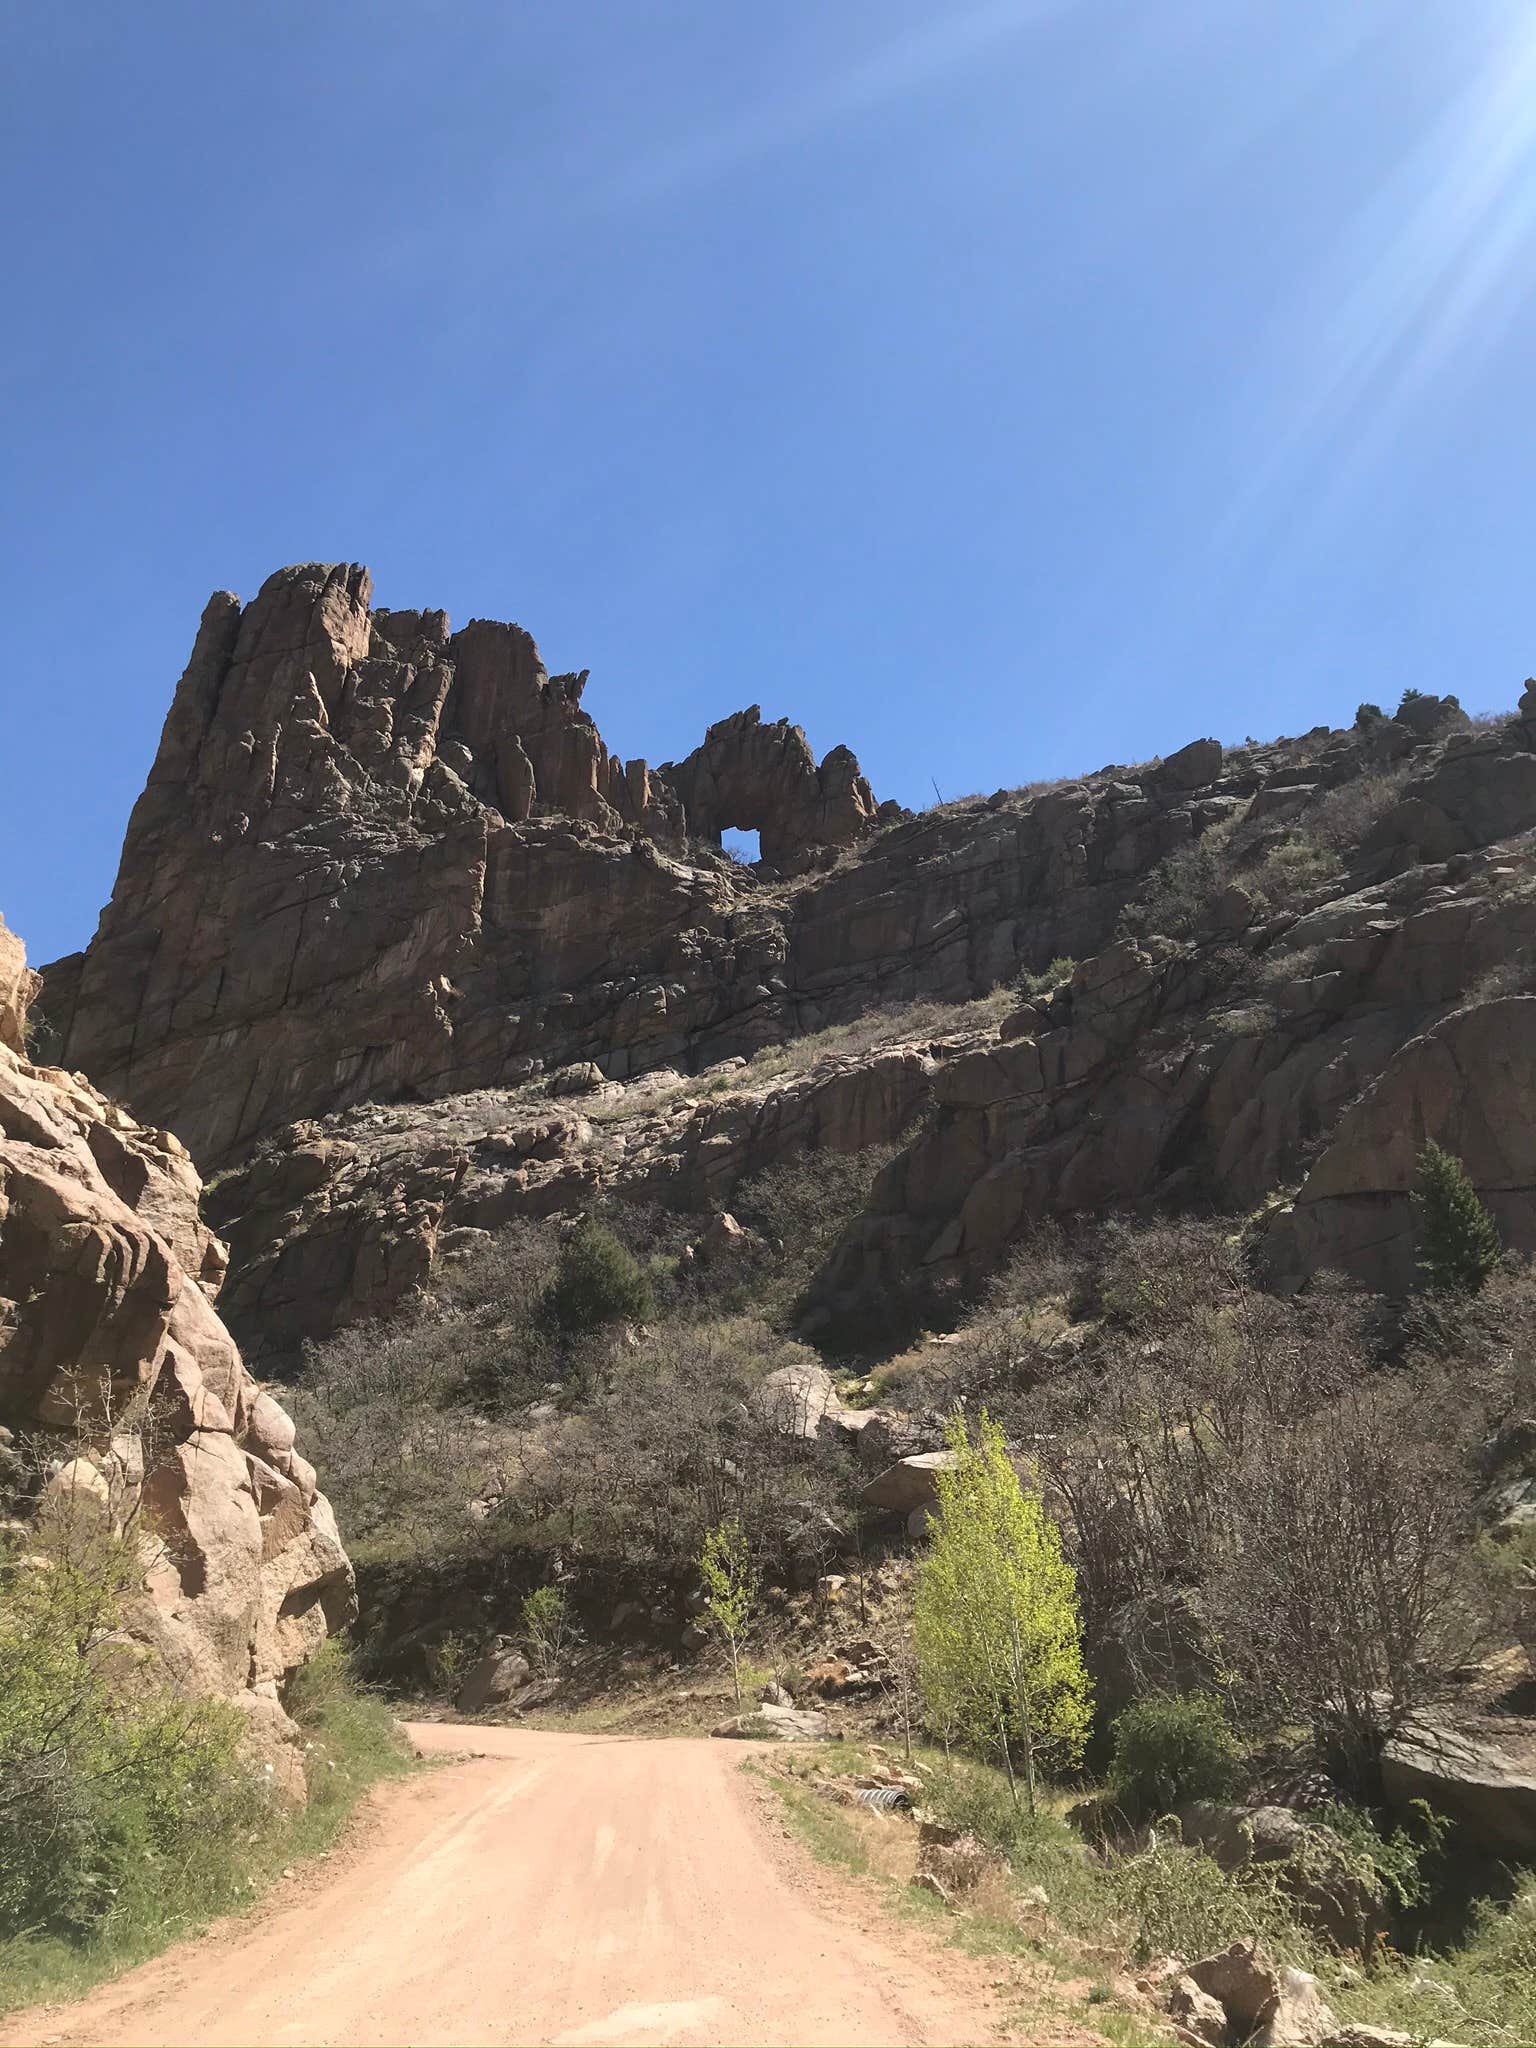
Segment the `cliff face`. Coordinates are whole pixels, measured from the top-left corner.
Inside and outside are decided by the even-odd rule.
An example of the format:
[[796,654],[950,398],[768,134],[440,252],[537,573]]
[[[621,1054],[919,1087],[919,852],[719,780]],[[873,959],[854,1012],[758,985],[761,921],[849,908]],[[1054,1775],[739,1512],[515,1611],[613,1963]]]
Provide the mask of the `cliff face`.
[[14,1003],[0,1055],[0,1469],[11,1512],[101,1514],[139,1547],[145,1580],[129,1616],[130,1631],[186,1691],[231,1698],[250,1718],[252,1744],[292,1795],[303,1794],[303,1765],[279,1697],[283,1681],[350,1612],[352,1575],[329,1508],[280,1405],[253,1382],[212,1303],[226,1268],[225,1249],[199,1217],[200,1182],[184,1147],[168,1133],[144,1128],[76,1075],[32,1065],[17,1049],[25,1013]]
[[[1512,1249],[1536,1252],[1536,1001],[1536,764],[1531,723],[1517,717],[1493,729],[1311,736],[1310,759],[1270,775],[1245,805],[1222,867],[1214,865],[1175,939],[1152,927],[1082,962],[1065,986],[1003,1021],[998,1043],[954,1063],[936,1080],[934,1115],[884,1176],[827,1280],[829,1291],[856,1295],[916,1266],[937,1275],[984,1272],[1036,1220],[1158,1205],[1245,1211],[1274,1200],[1262,1245],[1273,1279],[1291,1286],[1326,1268],[1392,1293],[1412,1284],[1415,1255],[1410,1198],[1418,1149],[1431,1137],[1459,1154]],[[1278,853],[1317,851],[1319,826],[1349,819],[1351,802],[1361,813],[1332,860],[1277,911],[1247,891],[1242,878]]]
[[[748,711],[716,724],[696,753],[660,772],[612,759],[580,702],[584,677],[549,678],[520,628],[479,620],[452,634],[443,613],[369,611],[366,570],[308,567],[280,571],[245,609],[228,593],[210,601],[128,833],[112,899],[88,950],[47,969],[43,1005],[64,1061],[183,1137],[205,1170],[284,1123],[362,1101],[428,1098],[517,1083],[575,1060],[595,1060],[616,1080],[668,1062],[697,1067],[916,993],[964,998],[1025,965],[1102,943],[1138,874],[1224,813],[1229,799],[1200,800],[1221,753],[1159,783],[1083,789],[1061,804],[915,819],[875,802],[853,756],[839,747],[818,766],[798,729]],[[726,825],[759,830],[776,886],[742,873],[706,849]]]
[[799,733],[746,716],[717,729],[670,781],[611,757],[580,701],[585,677],[547,677],[531,638],[517,627],[479,620],[452,634],[441,612],[370,612],[368,572],[354,566],[280,571],[247,608],[227,593],[210,601],[129,828],[113,896],[88,952],[49,970],[45,1006],[65,1060],[180,1132],[204,1164],[286,1119],[354,1101],[505,1083],[572,1056],[599,1056],[619,1075],[676,1055],[694,1040],[728,1048],[758,1033],[784,958],[783,932],[744,910],[728,865],[679,859],[687,821],[680,786],[702,810],[689,829],[715,835],[726,822],[759,828],[771,851],[837,846],[872,828],[875,807],[851,757],[834,755],[818,770]]
[[[1395,1287],[1411,1268],[1402,1144],[1384,1151],[1379,1132],[1395,1113],[1463,1148],[1515,1243],[1534,1239],[1526,1165],[1497,1139],[1501,1101],[1526,1089],[1518,1050],[1467,1060],[1460,1009],[1522,994],[1536,892],[1536,689],[1509,722],[1475,729],[1452,700],[1408,698],[1395,718],[1234,750],[1200,738],[1160,761],[908,814],[876,800],[846,748],[817,763],[797,728],[746,711],[720,721],[686,760],[657,769],[613,759],[581,704],[584,676],[549,678],[522,629],[479,620],[454,633],[442,613],[371,610],[365,570],[312,566],[279,571],[246,608],[226,594],[211,601],[128,834],[115,892],[88,951],[47,969],[42,1001],[65,1060],[183,1138],[204,1168],[221,1167],[216,1214],[236,1248],[231,1313],[278,1348],[398,1301],[457,1233],[627,1190],[701,1207],[795,1144],[891,1143],[924,1119],[827,1275],[828,1294],[849,1301],[919,1267],[940,1276],[982,1273],[1035,1218],[1159,1202],[1248,1208],[1281,1190],[1301,1193],[1270,1233],[1276,1275],[1289,1283],[1328,1263]],[[764,1050],[918,999],[959,1006],[1060,957],[1077,963],[1068,981],[978,1038],[973,1018],[915,1034],[898,1015],[834,1068],[765,1086]],[[747,872],[711,849],[727,826],[760,830],[765,861]],[[567,1084],[606,1091],[601,1116],[572,1107]]]

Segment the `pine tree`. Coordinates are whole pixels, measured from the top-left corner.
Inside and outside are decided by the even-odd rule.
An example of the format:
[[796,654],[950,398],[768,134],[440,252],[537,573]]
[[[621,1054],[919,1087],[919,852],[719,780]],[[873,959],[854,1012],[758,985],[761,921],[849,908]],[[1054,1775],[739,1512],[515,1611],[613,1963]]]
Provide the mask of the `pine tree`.
[[1419,1266],[1427,1285],[1434,1290],[1467,1293],[1478,1292],[1500,1261],[1502,1248],[1494,1220],[1479,1199],[1460,1159],[1429,1140],[1418,1154],[1416,1181],[1412,1197],[1420,1239]]
[[929,1552],[919,1572],[914,1614],[915,1643],[923,1691],[931,1717],[939,1728],[980,1748],[998,1745],[1016,1795],[1014,1751],[1024,1762],[1030,1810],[1034,1810],[1037,1767],[1070,1767],[1080,1760],[1090,1721],[1089,1685],[1083,1662],[1075,1574],[1062,1553],[1060,1536],[1038,1493],[1024,1488],[1007,1454],[1003,1432],[983,1413],[974,1443],[962,1417],[953,1418],[947,1436],[956,1464],[936,1474],[940,1507]]
[[589,1218],[583,1220],[562,1248],[546,1300],[549,1311],[560,1328],[570,1334],[594,1330],[614,1321],[644,1322],[654,1312],[651,1285],[639,1265],[612,1233]]

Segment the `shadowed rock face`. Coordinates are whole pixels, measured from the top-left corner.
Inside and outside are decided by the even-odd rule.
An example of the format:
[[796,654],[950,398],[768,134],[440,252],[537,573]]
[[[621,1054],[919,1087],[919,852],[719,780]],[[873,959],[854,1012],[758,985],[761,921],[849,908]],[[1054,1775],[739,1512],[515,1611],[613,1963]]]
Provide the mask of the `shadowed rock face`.
[[[227,1167],[218,1212],[237,1249],[232,1312],[282,1343],[389,1306],[428,1272],[439,1239],[615,1190],[715,1202],[805,1118],[806,1143],[891,1142],[920,1111],[927,1122],[886,1174],[828,1278],[829,1295],[851,1298],[922,1266],[941,1276],[983,1272],[1035,1218],[1178,1200],[1242,1209],[1315,1176],[1271,1239],[1277,1277],[1294,1281],[1327,1262],[1396,1285],[1404,1262],[1400,1177],[1377,1184],[1362,1097],[1403,1060],[1394,1088],[1444,1109],[1447,1132],[1478,1127],[1470,1080],[1454,1105],[1408,1052],[1535,943],[1536,685],[1508,724],[1474,729],[1452,700],[1417,698],[1399,718],[1232,750],[1199,738],[1160,761],[906,814],[876,801],[846,748],[817,762],[799,729],[750,709],[719,721],[687,758],[658,770],[613,759],[582,704],[585,675],[549,677],[521,628],[478,619],[454,634],[442,613],[372,609],[365,570],[311,565],[279,572],[247,607],[225,593],[211,601],[129,829],[114,894],[88,951],[48,968],[42,1001],[61,1059],[182,1138],[204,1168]],[[661,1068],[689,1074],[917,998],[962,1003],[1063,955],[1078,963],[1065,987],[1018,1010],[993,1042],[933,1057],[908,1043],[895,1066],[766,1099],[749,1083],[621,1137],[549,1108],[543,1081],[568,1067],[627,1085]],[[1235,884],[1208,902],[1187,937],[1126,939],[1121,915],[1206,834],[1282,851],[1338,798],[1361,820],[1329,875],[1276,915]],[[728,826],[760,831],[765,860],[749,873],[709,851]],[[1488,1182],[1501,1221],[1523,1243],[1527,1194]],[[909,1040],[895,1022],[878,1059]]]
[[[593,1059],[615,1080],[667,1063],[690,1069],[917,994],[959,1000],[1060,952],[1102,945],[1126,896],[1152,864],[1222,816],[1236,799],[1198,789],[1221,764],[1221,748],[1207,741],[1167,788],[1101,777],[1020,808],[996,799],[914,820],[875,802],[852,754],[837,748],[818,767],[799,729],[749,711],[717,723],[695,754],[665,772],[612,759],[581,703],[583,676],[549,678],[521,628],[479,620],[452,634],[442,612],[370,611],[366,570],[310,565],[278,572],[247,607],[226,592],[211,599],[128,831],[113,896],[89,949],[47,969],[43,1006],[64,1063],[81,1069],[147,1119],[172,1125],[206,1170],[287,1123],[365,1101],[433,1100]],[[779,882],[764,882],[696,849],[736,822],[759,830]]]
[[224,1248],[199,1217],[200,1182],[183,1145],[167,1133],[144,1128],[74,1074],[36,1067],[6,1044],[0,1046],[0,1426],[38,1452],[41,1494],[19,1503],[49,1515],[101,1512],[140,1547],[145,1588],[127,1617],[129,1632],[153,1651],[166,1675],[190,1692],[228,1697],[250,1717],[253,1745],[290,1793],[302,1795],[304,1771],[278,1696],[281,1683],[350,1613],[353,1579],[331,1512],[281,1407],[252,1380],[212,1304],[227,1263]]
[[814,848],[850,846],[868,835],[877,820],[877,804],[855,756],[845,747],[836,747],[818,767],[803,732],[784,720],[764,725],[757,705],[711,726],[703,745],[681,762],[660,771],[680,794],[692,831],[718,842],[723,829],[758,830],[762,858],[777,869],[794,871]]
[[1536,833],[1443,863],[1412,864],[1387,880],[1230,938],[1123,940],[1081,964],[1064,988],[1003,1021],[998,1042],[951,1063],[934,1078],[935,1108],[914,1143],[891,1163],[825,1279],[828,1294],[854,1298],[904,1272],[983,1273],[1038,1219],[1183,1203],[1243,1213],[1288,1188],[1294,1195],[1265,1226],[1261,1246],[1273,1280],[1285,1287],[1327,1268],[1389,1293],[1411,1285],[1415,1257],[1409,1197],[1418,1149],[1431,1137],[1461,1156],[1510,1248],[1536,1252],[1536,998],[1499,993],[1501,974],[1536,962]]
[[[742,919],[731,875],[674,858],[687,824],[679,791],[639,763],[614,760],[581,704],[584,676],[550,678],[521,628],[478,619],[454,634],[442,612],[369,611],[370,581],[362,567],[307,565],[278,572],[247,607],[225,592],[210,601],[127,834],[116,886],[91,947],[49,971],[46,1009],[66,1060],[179,1132],[205,1163],[287,1118],[358,1100],[505,1082],[576,1055],[600,1055],[619,1074],[677,1055],[691,1036],[771,998],[785,938]],[[873,825],[874,805],[851,757],[839,753],[819,775],[795,729],[751,724],[730,738],[718,727],[684,778],[707,801],[760,815],[771,844],[799,834],[803,849],[845,843]]]

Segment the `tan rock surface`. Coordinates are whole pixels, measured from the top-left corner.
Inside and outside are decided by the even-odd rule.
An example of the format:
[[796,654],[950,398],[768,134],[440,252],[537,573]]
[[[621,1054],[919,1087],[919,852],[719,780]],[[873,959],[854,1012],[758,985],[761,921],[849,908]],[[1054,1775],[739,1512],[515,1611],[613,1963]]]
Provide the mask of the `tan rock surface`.
[[0,917],[0,1044],[18,1053],[22,1051],[27,1011],[37,978],[27,967],[25,949],[20,939],[8,930]]
[[[155,1651],[168,1675],[191,1691],[268,1703],[252,1709],[253,1737],[266,1747],[290,1730],[278,1703],[279,1686],[351,1610],[351,1572],[328,1505],[293,1445],[293,1429],[272,1396],[257,1389],[211,1302],[224,1270],[224,1249],[198,1216],[199,1182],[177,1140],[139,1125],[76,1076],[33,1066],[9,1047],[0,1047],[0,1422],[41,1456],[61,1459],[42,1506],[108,1512],[141,1549],[145,1588],[130,1617],[130,1632]],[[284,1775],[303,1784],[296,1760],[284,1757]]]

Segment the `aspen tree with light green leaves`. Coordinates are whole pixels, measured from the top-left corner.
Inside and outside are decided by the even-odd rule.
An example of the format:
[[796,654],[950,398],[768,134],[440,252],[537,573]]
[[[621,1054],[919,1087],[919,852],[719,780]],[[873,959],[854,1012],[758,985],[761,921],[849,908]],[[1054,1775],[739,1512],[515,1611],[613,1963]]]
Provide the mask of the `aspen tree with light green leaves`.
[[704,1614],[706,1625],[726,1643],[731,1662],[734,1695],[738,1707],[742,1703],[741,1651],[757,1604],[758,1582],[744,1533],[738,1521],[727,1519],[708,1532],[697,1566],[705,1595]]
[[930,1549],[919,1571],[914,1613],[914,1638],[923,1691],[932,1723],[978,1749],[999,1748],[1016,1799],[1015,1755],[1022,1757],[1030,1812],[1035,1812],[1037,1770],[1070,1768],[1080,1761],[1090,1722],[1090,1688],[1083,1661],[1075,1574],[1062,1552],[1059,1532],[1037,1492],[1022,1486],[999,1428],[983,1411],[974,1441],[963,1417],[952,1418],[946,1436],[956,1464],[936,1473],[938,1508]]

